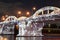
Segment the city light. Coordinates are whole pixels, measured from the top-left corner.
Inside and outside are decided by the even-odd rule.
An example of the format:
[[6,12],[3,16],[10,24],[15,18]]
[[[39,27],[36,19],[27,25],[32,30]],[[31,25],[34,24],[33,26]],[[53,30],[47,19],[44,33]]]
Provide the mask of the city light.
[[30,12],[26,12],[26,15],[29,16],[30,14]]
[[18,11],[18,14],[21,14],[21,11]]
[[0,40],[3,40],[3,37],[0,37]]
[[8,16],[9,15],[5,15],[6,19]]
[[0,40],[9,40],[7,38],[1,37],[0,36]]
[[4,38],[4,40],[9,40],[6,38]]
[[36,7],[33,7],[33,10],[36,10]]
[[21,16],[22,12],[20,11],[17,12],[17,17]]
[[5,21],[3,20],[5,20],[5,15],[4,17],[3,15],[1,20]]

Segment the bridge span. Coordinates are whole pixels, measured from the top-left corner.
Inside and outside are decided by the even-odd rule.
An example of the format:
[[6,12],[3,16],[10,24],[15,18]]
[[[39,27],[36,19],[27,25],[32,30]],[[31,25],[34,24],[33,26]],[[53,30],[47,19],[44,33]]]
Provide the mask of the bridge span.
[[[42,30],[44,26],[44,25],[49,24],[54,24],[52,23],[60,24],[60,8],[56,7],[49,6],[45,7],[44,7],[38,10],[34,13],[35,14],[30,17],[21,17],[23,18],[19,17],[21,18],[17,18],[14,16],[9,16],[8,19],[7,17],[5,21],[1,22],[0,21],[0,26],[2,26],[2,28],[0,28],[1,31],[0,32],[1,34],[3,32],[4,34],[3,29],[6,24],[8,26],[6,27],[10,26],[7,24],[15,25],[13,24],[17,24],[19,27],[19,34],[16,36],[43,36],[42,33],[41,29]],[[8,29],[10,28],[6,28]],[[14,26],[13,25],[13,27],[14,27]],[[7,32],[8,32],[8,31],[7,30]]]

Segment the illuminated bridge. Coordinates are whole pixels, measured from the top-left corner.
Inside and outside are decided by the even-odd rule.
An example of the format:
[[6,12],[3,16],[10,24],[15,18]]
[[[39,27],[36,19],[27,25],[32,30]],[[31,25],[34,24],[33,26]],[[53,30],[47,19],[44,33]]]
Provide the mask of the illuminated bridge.
[[[48,25],[56,23],[55,24],[59,26],[60,26],[59,23],[60,25],[60,8],[56,7],[49,6],[45,7],[44,7],[38,10],[34,13],[35,14],[30,17],[21,17],[17,18],[14,16],[9,16],[8,19],[7,17],[5,21],[1,22],[0,23],[0,31],[1,29],[0,34],[4,33],[2,34],[14,34],[14,26],[15,24],[19,26],[19,34],[16,36],[44,36],[42,34],[42,30],[44,26],[44,25],[48,24]],[[13,31],[10,30],[11,28],[12,30]],[[6,26],[6,30],[5,28]],[[20,39],[19,38],[19,40],[20,40]]]

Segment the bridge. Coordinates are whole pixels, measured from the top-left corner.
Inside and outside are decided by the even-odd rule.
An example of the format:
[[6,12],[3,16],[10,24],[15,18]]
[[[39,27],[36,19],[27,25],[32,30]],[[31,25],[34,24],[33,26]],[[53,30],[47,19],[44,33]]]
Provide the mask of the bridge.
[[[0,26],[3,26],[0,28],[1,31],[0,31],[0,35],[2,32],[5,34],[7,34],[7,33],[11,34],[11,33],[13,34],[13,31],[11,32],[6,31],[7,33],[4,33],[5,31],[3,32],[3,29],[5,25],[7,25],[7,27],[10,26],[8,24],[14,25],[16,23],[19,26],[19,34],[17,36],[44,36],[42,35],[42,31],[41,31],[43,29],[44,25],[46,25],[46,24],[51,24],[52,23],[53,24],[53,23],[57,23],[60,24],[60,8],[57,7],[47,6],[47,7],[44,7],[38,10],[34,13],[34,15],[31,16],[31,17],[20,17],[20,18],[17,18],[15,16],[10,16],[8,18],[6,18],[6,20],[2,22],[0,22]],[[9,29],[8,27],[7,29]],[[14,26],[11,26],[14,27]],[[45,12],[46,12],[46,13]],[[14,29],[14,28],[13,28]]]

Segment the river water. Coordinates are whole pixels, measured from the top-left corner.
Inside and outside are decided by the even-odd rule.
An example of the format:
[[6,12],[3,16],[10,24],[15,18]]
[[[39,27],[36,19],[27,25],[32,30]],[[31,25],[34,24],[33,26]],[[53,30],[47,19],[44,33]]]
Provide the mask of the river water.
[[17,37],[16,40],[60,40],[60,37],[56,36],[42,36],[44,37],[39,36],[41,37]]

